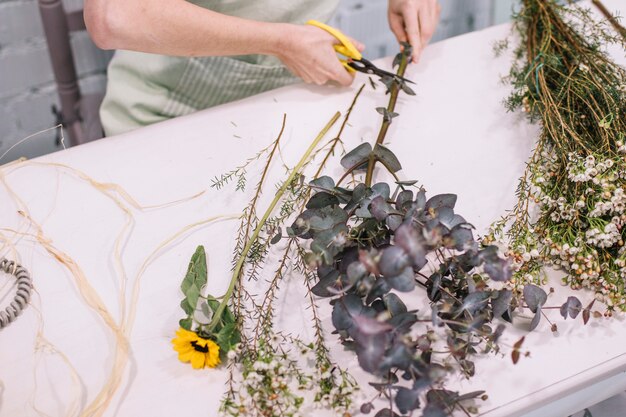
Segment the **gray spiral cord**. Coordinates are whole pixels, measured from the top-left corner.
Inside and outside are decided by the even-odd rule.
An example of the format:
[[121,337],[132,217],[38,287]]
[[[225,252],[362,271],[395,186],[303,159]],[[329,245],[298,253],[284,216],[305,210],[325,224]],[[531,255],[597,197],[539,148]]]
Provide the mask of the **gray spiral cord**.
[[14,276],[17,280],[17,292],[13,300],[7,308],[3,310],[0,310],[0,330],[6,327],[16,319],[27,305],[30,300],[32,288],[32,281],[30,275],[27,270],[15,262],[4,259],[0,259],[0,270],[6,273]]

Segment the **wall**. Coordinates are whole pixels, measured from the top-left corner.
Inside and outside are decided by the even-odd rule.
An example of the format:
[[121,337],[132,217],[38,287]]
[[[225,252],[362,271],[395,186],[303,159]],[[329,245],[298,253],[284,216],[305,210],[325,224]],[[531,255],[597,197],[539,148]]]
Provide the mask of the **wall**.
[[[50,107],[57,102],[57,96],[36,0],[0,0],[0,155],[21,139],[31,134],[55,125],[55,120]],[[387,0],[343,0],[333,24],[368,44],[368,57],[373,58],[394,54],[397,49],[397,45],[387,26],[386,11]],[[439,40],[488,26],[495,20],[502,21],[507,18],[513,0],[440,0],[442,7],[441,21],[433,41]],[[75,60],[79,74],[81,89],[86,93],[104,90],[106,84],[105,69],[112,54],[98,49],[93,44],[86,33],[76,33],[72,39]],[[56,132],[47,132],[21,144],[0,161],[0,165],[20,156],[33,157],[61,149],[56,143]],[[83,0],[63,0],[67,11],[81,9]]]
[[[33,133],[55,125],[55,119],[50,107],[58,102],[47,48],[39,15],[37,1],[33,0],[0,0],[0,156],[17,141]],[[111,54],[97,49],[85,32],[74,34],[72,42],[81,88],[86,92],[103,91],[106,84],[105,69]],[[0,163],[3,163],[20,156],[32,157],[60,149],[56,142],[56,132],[47,132],[26,142],[8,154]],[[82,0],[65,0],[66,11],[72,11],[82,8]]]

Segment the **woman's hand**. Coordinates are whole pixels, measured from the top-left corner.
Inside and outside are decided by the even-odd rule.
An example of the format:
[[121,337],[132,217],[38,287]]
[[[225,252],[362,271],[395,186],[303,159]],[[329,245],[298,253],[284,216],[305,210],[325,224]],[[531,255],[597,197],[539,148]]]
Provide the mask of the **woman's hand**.
[[[288,69],[295,75],[301,78],[306,82],[322,85],[332,81],[344,86],[350,85],[354,78],[341,63],[333,47],[340,42],[327,32],[317,27],[306,25],[284,25],[281,29],[281,42],[276,54]],[[351,39],[355,46],[361,51],[365,48],[360,42]]]
[[432,37],[438,24],[441,8],[437,0],[389,0],[388,17],[391,30],[395,35],[399,42],[407,42],[414,47],[413,62],[418,62],[420,56],[423,49]]

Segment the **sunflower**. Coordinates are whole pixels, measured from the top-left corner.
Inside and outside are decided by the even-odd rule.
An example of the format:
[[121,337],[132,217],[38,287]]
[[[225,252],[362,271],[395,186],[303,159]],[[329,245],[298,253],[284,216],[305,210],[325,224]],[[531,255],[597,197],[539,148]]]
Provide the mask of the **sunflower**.
[[205,367],[214,368],[220,364],[219,347],[214,341],[200,337],[197,333],[180,328],[176,333],[176,338],[172,339],[174,350],[178,352],[178,357],[181,362],[190,362],[194,369],[201,369]]

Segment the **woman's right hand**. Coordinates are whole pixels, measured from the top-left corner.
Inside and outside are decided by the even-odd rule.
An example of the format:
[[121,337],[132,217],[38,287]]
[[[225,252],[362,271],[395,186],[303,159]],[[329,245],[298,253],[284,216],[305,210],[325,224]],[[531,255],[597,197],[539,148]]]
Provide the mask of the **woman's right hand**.
[[[334,49],[335,45],[339,43],[337,39],[322,29],[308,25],[299,25],[283,24],[278,29],[278,47],[276,53],[278,57],[291,72],[306,82],[322,85],[332,81],[344,86],[350,86],[355,78],[341,63]],[[351,39],[355,46],[361,51],[365,48],[360,42]]]

